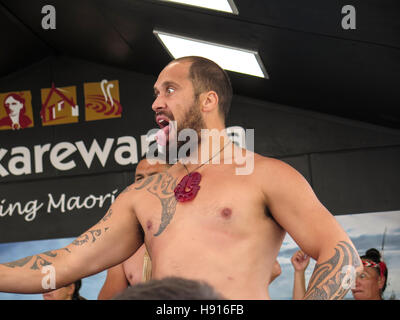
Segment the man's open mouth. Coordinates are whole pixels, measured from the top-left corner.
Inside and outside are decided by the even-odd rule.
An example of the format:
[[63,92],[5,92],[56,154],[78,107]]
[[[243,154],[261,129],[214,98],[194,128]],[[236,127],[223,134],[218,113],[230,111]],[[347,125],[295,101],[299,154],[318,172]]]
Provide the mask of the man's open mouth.
[[156,121],[160,128],[162,129],[168,126],[170,121],[167,116],[162,115],[158,115],[156,118]]
[[169,118],[163,115],[160,115],[156,116],[156,121],[160,128],[156,136],[156,140],[159,145],[164,146],[167,144],[169,135],[170,128],[169,123],[170,125],[170,121]]

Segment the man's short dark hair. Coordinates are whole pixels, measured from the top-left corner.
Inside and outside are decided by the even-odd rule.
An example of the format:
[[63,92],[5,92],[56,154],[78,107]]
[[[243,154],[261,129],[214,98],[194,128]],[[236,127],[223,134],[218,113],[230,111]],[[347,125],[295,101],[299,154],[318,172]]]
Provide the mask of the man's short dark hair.
[[173,60],[172,62],[188,61],[192,63],[189,70],[189,78],[191,79],[195,92],[196,100],[201,93],[212,90],[217,93],[219,100],[219,110],[224,119],[226,119],[230,109],[233,94],[230,80],[228,75],[224,69],[214,62],[206,58],[197,56],[188,56]]
[[176,277],[167,277],[159,280],[153,280],[143,283],[136,284],[130,287],[129,287],[120,294],[113,298],[113,300],[220,300],[224,299],[221,295],[214,290],[210,285],[202,281],[192,280]]

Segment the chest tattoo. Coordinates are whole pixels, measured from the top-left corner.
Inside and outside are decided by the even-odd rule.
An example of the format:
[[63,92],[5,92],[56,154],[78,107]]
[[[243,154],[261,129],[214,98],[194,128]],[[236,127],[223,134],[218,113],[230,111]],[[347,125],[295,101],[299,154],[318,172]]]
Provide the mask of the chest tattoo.
[[143,180],[135,189],[138,190],[145,189],[149,192],[157,197],[161,203],[162,208],[161,217],[161,222],[158,230],[153,236],[159,236],[165,229],[171,221],[175,213],[176,209],[177,200],[175,199],[175,195],[174,190],[177,183],[177,179],[167,173],[163,173],[157,175],[151,176]]

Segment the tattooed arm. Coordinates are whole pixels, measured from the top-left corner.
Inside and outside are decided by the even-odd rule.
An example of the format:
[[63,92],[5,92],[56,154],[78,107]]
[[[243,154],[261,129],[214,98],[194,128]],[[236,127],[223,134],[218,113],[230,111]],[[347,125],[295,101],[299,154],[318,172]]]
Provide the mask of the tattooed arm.
[[268,176],[267,182],[262,182],[267,205],[275,219],[291,236],[303,251],[317,261],[315,268],[304,299],[342,299],[351,287],[355,280],[356,273],[362,269],[361,261],[353,244],[345,232],[335,219],[317,198],[307,181],[295,169],[280,161],[271,159],[264,168],[264,174]]
[[47,288],[46,277],[54,275],[57,288],[67,285],[77,280],[99,272],[123,261],[131,255],[143,242],[139,229],[139,224],[132,207],[132,191],[121,193],[101,220],[94,226],[77,238],[65,248],[49,251],[12,262],[0,264],[0,291],[7,292],[32,293],[38,293],[52,290]]
[[305,295],[305,299],[319,300],[336,299],[343,299],[346,294],[355,280],[356,273],[356,269],[361,266],[358,255],[351,243],[344,241],[340,241],[334,249],[335,253],[329,260],[316,264],[314,271],[309,283],[308,289]]

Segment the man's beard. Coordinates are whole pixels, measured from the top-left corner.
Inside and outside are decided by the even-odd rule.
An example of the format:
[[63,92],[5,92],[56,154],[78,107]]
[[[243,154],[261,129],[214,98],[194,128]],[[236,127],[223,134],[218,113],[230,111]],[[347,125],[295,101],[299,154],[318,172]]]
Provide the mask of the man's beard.
[[[183,145],[187,144],[190,139],[189,137],[182,141],[178,141],[179,134],[185,129],[190,129],[195,131],[197,135],[197,139],[195,141],[191,140],[190,143],[196,144],[191,147],[197,148],[198,144],[201,138],[201,129],[205,129],[206,127],[204,120],[201,113],[199,109],[199,103],[197,99],[196,99],[193,104],[189,107],[184,115],[182,120],[177,124],[176,135],[176,155],[179,155],[179,151]],[[167,154],[169,159],[169,152],[172,151],[167,148]],[[188,153],[183,156],[190,156]]]

